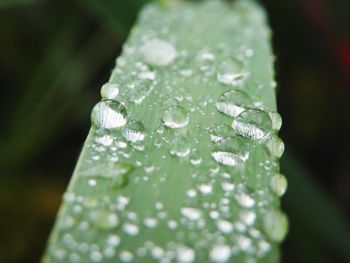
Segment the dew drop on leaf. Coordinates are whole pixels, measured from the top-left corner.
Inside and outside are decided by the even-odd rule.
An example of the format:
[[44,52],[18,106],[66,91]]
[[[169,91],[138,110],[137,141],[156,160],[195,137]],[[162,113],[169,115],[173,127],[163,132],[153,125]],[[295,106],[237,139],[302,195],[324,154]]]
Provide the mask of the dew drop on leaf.
[[145,137],[145,129],[144,125],[140,122],[135,120],[129,120],[128,122],[123,128],[122,134],[125,139],[132,142],[143,141]]
[[282,125],[282,118],[279,113],[275,112],[269,112],[269,115],[271,119],[272,123],[272,127],[275,131],[279,131]]
[[286,177],[284,175],[277,173],[270,178],[270,182],[269,185],[271,190],[278,196],[282,196],[286,192],[288,184],[287,181]]
[[244,92],[239,90],[233,89],[223,93],[218,99],[216,103],[216,107],[218,111],[222,112],[227,115],[234,117],[238,116],[240,113],[244,111],[246,107],[248,107],[251,103],[251,101],[248,95]]
[[229,246],[225,245],[214,245],[210,251],[209,256],[212,262],[222,263],[224,262],[228,262],[229,259],[231,255],[231,249]]
[[246,141],[243,138],[236,136],[233,138],[226,138],[220,141],[215,145],[211,155],[217,162],[227,166],[234,166],[247,160],[249,156],[248,146]]
[[127,112],[124,106],[120,102],[113,100],[102,100],[95,105],[92,111],[91,118],[92,124],[94,128],[101,129],[114,129],[122,127],[127,123]]
[[153,39],[148,41],[141,46],[140,50],[146,63],[153,66],[165,66],[173,62],[177,55],[177,51],[176,50],[172,44],[164,40],[157,39]]
[[236,133],[247,138],[255,140],[266,139],[270,135],[272,128],[272,123],[270,118],[268,114],[262,110],[254,109],[249,109],[244,111],[237,116],[233,121],[232,126]]
[[187,126],[189,122],[189,117],[187,112],[183,107],[176,105],[168,107],[163,113],[162,118],[163,123],[168,127],[174,129],[183,128]]
[[283,213],[277,210],[270,210],[265,213],[263,217],[263,227],[265,232],[270,239],[274,241],[279,242],[283,240],[288,230],[288,221],[287,216]]
[[97,210],[92,210],[89,215],[90,221],[97,227],[104,229],[110,229],[115,228],[118,224],[119,221],[117,215],[105,209],[95,209]]
[[113,100],[117,97],[119,93],[119,89],[117,84],[113,83],[105,83],[102,87],[100,93],[101,91],[101,95],[102,99],[109,99]]
[[283,141],[276,135],[272,136],[266,141],[266,147],[271,155],[272,156],[276,158],[280,158],[282,155],[284,151],[285,147]]

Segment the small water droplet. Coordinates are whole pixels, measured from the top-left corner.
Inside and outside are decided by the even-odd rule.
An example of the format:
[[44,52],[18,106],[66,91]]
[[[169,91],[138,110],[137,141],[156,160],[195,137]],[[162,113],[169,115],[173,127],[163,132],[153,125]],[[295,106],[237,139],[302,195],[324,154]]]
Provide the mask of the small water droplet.
[[180,157],[184,157],[188,155],[190,153],[191,149],[191,145],[187,138],[182,136],[179,136],[174,138],[171,144],[171,148],[170,153],[173,155]]
[[117,97],[119,93],[119,89],[117,84],[113,83],[105,83],[102,87],[100,92],[101,94],[102,99],[108,99],[113,100]]
[[244,92],[239,90],[233,89],[223,93],[218,99],[216,103],[216,107],[219,111],[224,113],[230,116],[235,117],[245,110],[245,108],[249,106],[251,103],[251,101],[248,95]]
[[249,208],[254,206],[255,204],[255,200],[247,194],[242,192],[238,193],[235,196],[236,199],[238,204],[243,207]]
[[270,188],[277,196],[281,196],[285,194],[288,185],[286,177],[284,175],[277,173],[272,176],[270,180]]
[[139,232],[139,227],[137,225],[129,223],[125,223],[123,226],[123,228],[124,232],[128,234],[129,235],[134,236],[138,234]]
[[135,120],[129,120],[127,124],[123,128],[122,134],[125,139],[132,142],[143,141],[145,137],[145,129],[144,125],[140,122]]
[[272,123],[272,128],[277,131],[279,131],[282,125],[282,118],[279,113],[275,112],[269,112],[269,115],[271,119]]
[[183,107],[176,105],[167,108],[163,113],[162,120],[165,125],[170,128],[176,129],[181,128],[183,128],[187,126],[189,122],[189,117],[186,110]]
[[287,216],[283,213],[277,210],[273,210],[266,212],[263,217],[263,227],[265,232],[271,240],[278,242],[282,241],[286,235],[288,230],[288,221]]
[[230,166],[235,166],[240,163],[246,161],[249,157],[249,153],[248,149],[247,144],[243,138],[237,136],[233,138],[226,138],[220,141],[216,144],[212,153],[212,157],[218,162],[225,165]]
[[176,252],[177,256],[177,259],[179,263],[190,263],[194,261],[195,257],[195,251],[187,246],[182,245],[178,247]]
[[96,104],[92,111],[91,118],[92,124],[95,128],[100,129],[98,128],[105,129],[112,129],[119,128],[123,126],[127,123],[127,112],[125,108],[122,104],[117,101],[111,100],[103,100]]
[[90,212],[89,217],[91,222],[96,226],[103,229],[110,229],[115,228],[118,224],[119,221],[117,215],[107,210],[103,209],[98,209]]
[[276,158],[280,158],[282,155],[284,151],[285,147],[283,141],[276,135],[274,135],[266,141],[266,147],[272,156]]
[[184,216],[190,220],[195,221],[199,220],[202,216],[202,214],[200,210],[196,208],[188,207],[183,207],[182,209],[181,207],[181,212],[183,216]]
[[272,128],[272,123],[270,118],[268,114],[261,110],[255,109],[248,109],[237,116],[233,121],[232,126],[236,133],[241,135],[247,138],[256,140],[265,139],[270,135]]
[[229,259],[231,255],[231,250],[229,246],[225,245],[215,245],[210,251],[209,255],[211,260],[214,262],[220,263],[227,262]]
[[217,222],[217,226],[219,230],[223,233],[227,234],[232,232],[233,231],[233,227],[232,223],[228,222],[230,221],[224,220],[220,220]]
[[242,63],[236,60],[232,59],[227,59],[222,61],[218,68],[217,80],[221,83],[227,85],[236,86],[242,83],[242,82],[246,76],[246,73],[244,72],[244,68]]
[[152,39],[141,46],[140,50],[146,63],[153,66],[165,66],[173,62],[177,55],[177,52],[174,46],[170,43],[164,40],[156,39]]

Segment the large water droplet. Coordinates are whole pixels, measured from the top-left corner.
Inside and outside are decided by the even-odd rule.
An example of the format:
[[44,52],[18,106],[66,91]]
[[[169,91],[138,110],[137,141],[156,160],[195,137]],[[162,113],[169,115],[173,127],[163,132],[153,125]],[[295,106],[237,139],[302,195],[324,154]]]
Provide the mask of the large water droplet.
[[248,109],[237,116],[234,120],[232,126],[236,133],[248,138],[256,140],[263,139],[267,138],[270,134],[272,129],[272,123],[270,118],[268,114],[261,110],[255,109]]
[[182,136],[179,136],[174,138],[171,144],[171,148],[170,153],[173,155],[180,157],[184,157],[186,156],[190,153],[191,149],[191,145],[188,139],[187,138]]
[[277,210],[272,210],[267,212],[266,212],[263,218],[263,227],[265,232],[271,240],[278,242],[282,241],[286,235],[286,234],[288,230],[288,221],[287,216],[283,213]]
[[189,121],[189,117],[186,110],[183,107],[176,105],[167,108],[163,113],[162,120],[164,124],[168,127],[176,129],[179,128],[183,128],[187,126]]
[[96,128],[107,129],[112,129],[119,128],[123,126],[127,123],[127,112],[125,108],[122,104],[117,101],[113,100],[102,100],[94,106],[91,116],[92,125]]
[[143,56],[145,62],[150,65],[157,66],[165,66],[173,62],[177,55],[177,51],[176,50],[172,44],[166,41],[158,39],[153,39],[143,44],[143,45],[140,49],[141,52]]
[[282,196],[286,192],[287,188],[288,185],[287,180],[284,175],[277,173],[272,176],[270,180],[270,189],[278,196]]
[[129,120],[126,126],[124,127],[123,128],[122,134],[125,139],[132,142],[135,142],[144,140],[145,136],[145,129],[144,125],[140,122],[135,120]]
[[100,228],[106,229],[110,229],[115,228],[118,224],[119,221],[117,215],[107,210],[103,209],[97,209],[99,210],[94,210],[90,212],[89,217],[90,217],[90,221],[96,226]]
[[109,99],[113,100],[117,97],[119,93],[119,89],[117,84],[113,83],[105,83],[102,87],[100,92],[103,99]]
[[237,136],[233,138],[226,138],[220,141],[216,144],[212,153],[212,157],[218,162],[225,165],[230,166],[235,166],[238,164],[247,160],[249,156],[249,152],[248,150],[247,143],[244,139]]
[[282,155],[284,151],[285,147],[283,141],[276,135],[274,135],[266,141],[266,147],[272,156],[276,158],[280,158]]
[[251,101],[248,95],[244,92],[239,90],[234,89],[225,92],[219,97],[216,103],[216,107],[219,111],[224,113],[230,116],[235,117],[245,110],[245,107],[248,107],[251,103]]

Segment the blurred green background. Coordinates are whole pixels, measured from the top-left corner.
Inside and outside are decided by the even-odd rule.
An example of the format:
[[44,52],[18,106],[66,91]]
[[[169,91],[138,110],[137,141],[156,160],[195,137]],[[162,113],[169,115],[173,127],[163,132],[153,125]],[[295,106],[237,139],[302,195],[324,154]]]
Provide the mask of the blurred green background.
[[[63,193],[68,183],[81,147],[89,128],[90,110],[99,99],[99,88],[108,78],[114,62],[144,0],[0,0],[0,76],[1,94],[0,113],[0,262],[38,262],[42,254]],[[283,245],[283,262],[350,262],[350,171],[350,0],[300,0],[292,1],[266,0],[261,2],[266,7],[274,34],[273,41],[276,58],[276,66],[278,86],[278,106],[285,122],[281,134],[288,147],[282,161],[282,169],[289,181],[288,191],[283,200],[283,205],[290,218],[290,233]]]

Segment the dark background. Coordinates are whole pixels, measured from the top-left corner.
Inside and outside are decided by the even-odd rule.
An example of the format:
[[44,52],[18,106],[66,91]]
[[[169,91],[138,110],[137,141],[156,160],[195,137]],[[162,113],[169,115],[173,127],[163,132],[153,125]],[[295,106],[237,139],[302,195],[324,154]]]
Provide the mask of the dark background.
[[[89,128],[90,109],[99,99],[99,88],[108,78],[117,56],[140,7],[145,0],[0,0],[0,85],[1,89],[0,106],[0,262],[38,262],[42,253],[63,193],[68,183],[81,147]],[[350,198],[350,1],[346,0],[266,0],[261,2],[266,7],[274,34],[273,39],[274,48],[277,59],[276,64],[278,87],[278,106],[284,122],[281,134],[286,143],[287,149],[282,161],[282,169],[289,181],[288,191],[283,200],[283,205],[290,218],[290,232],[283,246],[283,262],[350,262],[350,233],[349,222]]]

